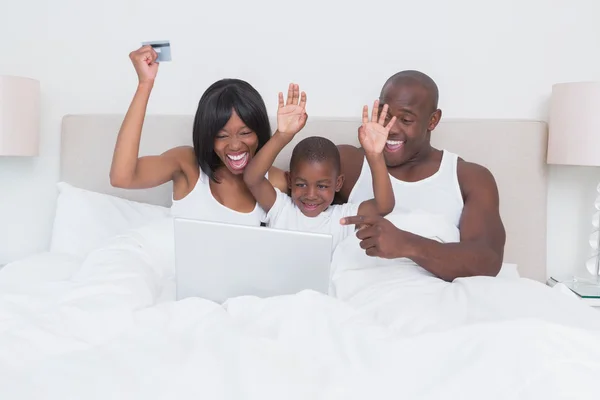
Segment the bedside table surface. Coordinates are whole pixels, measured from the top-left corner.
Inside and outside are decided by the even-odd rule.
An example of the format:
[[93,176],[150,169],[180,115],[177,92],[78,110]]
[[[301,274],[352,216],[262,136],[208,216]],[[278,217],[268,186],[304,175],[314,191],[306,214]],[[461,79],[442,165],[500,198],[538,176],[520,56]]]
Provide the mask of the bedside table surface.
[[585,279],[563,279],[551,277],[547,281],[548,286],[552,287],[558,283],[560,283],[564,285],[580,298],[587,304],[593,307],[600,307],[600,285],[590,281],[586,281]]

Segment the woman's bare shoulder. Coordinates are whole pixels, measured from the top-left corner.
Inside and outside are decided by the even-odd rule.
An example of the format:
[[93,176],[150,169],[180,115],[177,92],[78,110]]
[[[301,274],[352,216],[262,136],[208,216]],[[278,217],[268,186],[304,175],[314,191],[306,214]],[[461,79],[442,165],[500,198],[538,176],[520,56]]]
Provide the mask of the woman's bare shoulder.
[[174,185],[173,190],[176,198],[181,198],[188,194],[195,185],[199,177],[199,168],[193,147],[189,146],[180,146],[167,150],[162,156],[171,157],[176,160],[180,167],[180,173],[173,177]]

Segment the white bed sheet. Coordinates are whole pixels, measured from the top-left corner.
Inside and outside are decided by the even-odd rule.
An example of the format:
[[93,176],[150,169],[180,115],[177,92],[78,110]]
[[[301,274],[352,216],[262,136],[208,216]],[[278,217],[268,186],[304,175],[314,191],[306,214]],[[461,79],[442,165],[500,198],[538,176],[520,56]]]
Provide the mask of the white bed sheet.
[[[199,298],[173,302],[172,221],[165,219],[119,236],[81,260],[54,254],[42,254],[9,266],[0,273],[0,398],[21,399],[59,398],[64,399],[195,399],[200,398],[225,399],[356,399],[374,398],[439,399],[597,398],[597,379],[600,374],[600,316],[595,311],[576,300],[538,283],[524,279],[467,278],[451,284],[439,281],[407,262],[364,264],[354,238],[345,241],[332,277],[338,299],[307,291],[295,295],[264,299],[245,297],[229,300],[224,307]],[[46,268],[60,271],[56,274],[37,275]]]

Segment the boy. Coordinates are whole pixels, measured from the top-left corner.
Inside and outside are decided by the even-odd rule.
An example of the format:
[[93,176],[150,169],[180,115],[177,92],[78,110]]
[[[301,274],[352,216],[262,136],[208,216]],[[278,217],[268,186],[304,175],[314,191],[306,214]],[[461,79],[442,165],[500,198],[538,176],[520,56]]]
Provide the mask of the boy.
[[299,104],[297,85],[295,92],[288,96],[287,105],[283,106],[283,95],[279,93],[278,130],[250,162],[244,173],[244,181],[259,204],[267,214],[266,223],[271,228],[330,234],[333,238],[333,251],[337,245],[353,231],[353,227],[339,224],[341,218],[353,215],[386,215],[394,209],[395,201],[390,179],[383,155],[389,131],[395,122],[395,116],[385,127],[383,124],[387,115],[387,105],[384,106],[378,117],[379,105],[377,100],[373,106],[371,122],[368,117],[368,106],[363,107],[363,123],[359,130],[359,138],[373,175],[374,198],[359,204],[332,205],[335,193],[341,189],[344,177],[340,173],[340,156],[336,145],[326,138],[318,137],[310,137],[299,142],[293,151],[287,176],[291,197],[274,188],[265,176],[279,153],[303,127],[306,121],[305,105],[307,97],[303,91]]

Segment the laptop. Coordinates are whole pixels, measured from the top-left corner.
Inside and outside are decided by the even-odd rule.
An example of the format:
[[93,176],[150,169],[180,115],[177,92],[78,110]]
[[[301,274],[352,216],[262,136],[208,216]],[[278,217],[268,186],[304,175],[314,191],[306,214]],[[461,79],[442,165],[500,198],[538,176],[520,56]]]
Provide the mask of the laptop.
[[250,295],[263,298],[281,295],[293,294],[306,289],[328,294],[332,248],[332,235],[274,229],[265,227],[236,225],[226,223],[174,218],[175,244],[176,292],[177,301],[188,297],[198,297],[210,300],[220,304],[233,297]]

